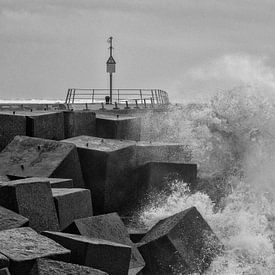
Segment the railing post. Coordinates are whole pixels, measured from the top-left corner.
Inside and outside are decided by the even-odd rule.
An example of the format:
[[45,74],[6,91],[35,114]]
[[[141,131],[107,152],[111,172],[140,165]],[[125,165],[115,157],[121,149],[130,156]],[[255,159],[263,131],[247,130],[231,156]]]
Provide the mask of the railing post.
[[117,105],[117,102],[115,102],[115,107],[112,109],[119,109]]
[[117,92],[118,104],[120,100],[120,98],[119,90],[118,88]]
[[154,93],[152,89],[151,91],[152,97],[151,98],[151,102],[155,103],[154,102]]
[[159,103],[159,102],[157,94],[157,90],[155,90],[155,95],[157,103],[158,105]]
[[153,104],[153,98],[151,96],[151,108],[153,108],[154,104],[153,106],[154,102]]
[[68,89],[66,98],[65,102],[67,105],[68,101],[69,93],[70,89]]
[[94,88],[92,91],[92,103],[94,103]]
[[73,98],[72,102],[74,105],[75,95],[75,88],[73,91]]
[[146,103],[146,99],[144,99],[144,108],[147,108]]
[[133,108],[139,109],[138,102],[138,100],[136,98],[135,101],[136,106]]
[[129,104],[128,106],[128,101],[125,101],[126,105],[125,109],[130,109]]
[[142,95],[142,90],[140,88],[140,93],[141,103],[141,105],[143,100]]

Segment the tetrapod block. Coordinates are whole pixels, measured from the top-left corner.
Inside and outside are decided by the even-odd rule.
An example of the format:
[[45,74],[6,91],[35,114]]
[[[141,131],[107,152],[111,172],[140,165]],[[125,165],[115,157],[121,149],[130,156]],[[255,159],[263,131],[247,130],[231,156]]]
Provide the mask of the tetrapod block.
[[182,144],[176,143],[158,142],[154,142],[140,141],[136,143],[137,163],[138,165],[142,165],[148,162],[159,162],[163,161],[168,162],[178,162],[189,163],[191,160],[192,154],[191,156],[191,151],[190,147]]
[[143,271],[146,274],[185,274],[202,273],[211,263],[215,256],[222,251],[222,245],[207,223],[205,221],[195,207],[192,207],[160,221],[154,226],[151,229],[141,241],[139,245],[139,250],[145,260],[146,265]]
[[26,218],[8,209],[1,206],[0,207],[0,231],[19,227],[28,226],[29,222],[30,221]]
[[96,138],[97,137],[83,136],[72,138],[63,141],[75,144],[77,147],[78,152],[86,188],[91,190],[94,214],[98,214],[117,211],[127,204],[135,195],[135,182],[130,180],[133,172],[133,168],[136,166],[135,151],[135,142]]
[[11,274],[29,274],[32,267],[35,259],[46,257],[49,258],[64,261],[70,261],[70,251],[52,240],[46,237],[39,234],[30,228],[26,227],[22,227],[24,228],[19,228],[1,231],[0,232],[0,253],[2,253],[8,258],[10,262],[9,267]]
[[72,223],[75,219],[87,217],[92,216],[93,214],[91,198],[90,190],[86,189],[74,188],[52,188],[52,191],[56,208],[59,221],[60,229],[62,230]]
[[141,118],[139,117],[121,116],[113,116],[97,115],[96,120],[96,136],[99,137],[113,139],[118,139],[133,140],[137,141],[140,140],[141,126]]
[[59,230],[59,226],[53,198],[52,193],[49,182],[41,182],[34,180],[36,179],[28,178],[27,179],[17,180],[4,183],[0,185],[0,205],[13,211],[29,219],[29,226],[33,228],[38,231],[49,230]]
[[128,234],[127,229],[117,213],[109,213],[111,214],[100,215],[81,219],[77,219],[64,231],[76,234],[80,234],[88,237],[102,239],[131,246],[132,248],[131,260],[129,270],[129,274],[136,274],[144,267],[145,263],[142,257],[139,252],[130,239]]
[[72,179],[53,178],[42,177],[33,177],[33,179],[40,181],[45,181],[50,183],[51,188],[73,188],[73,183]]
[[64,111],[64,124],[65,138],[68,138],[77,136],[82,135],[86,135],[95,136],[96,134],[96,117],[95,113],[87,110],[82,110],[84,111]]
[[82,266],[75,264],[68,263],[44,258],[39,258],[41,259],[37,259],[29,275],[82,275],[108,275],[108,274],[104,272],[90,267]]
[[131,247],[125,245],[112,242],[100,239],[90,238],[85,236],[81,236],[72,234],[56,232],[51,232],[47,231],[42,234],[48,237],[59,243],[63,246],[71,250],[72,255],[71,260],[72,263],[88,266],[107,272],[109,274],[125,275],[129,273],[128,272],[131,254]]
[[68,178],[73,180],[75,187],[83,187],[84,185],[81,169],[77,152],[75,145],[67,143],[43,139],[21,136],[16,136],[13,140],[0,154],[0,174],[15,178],[40,177]]

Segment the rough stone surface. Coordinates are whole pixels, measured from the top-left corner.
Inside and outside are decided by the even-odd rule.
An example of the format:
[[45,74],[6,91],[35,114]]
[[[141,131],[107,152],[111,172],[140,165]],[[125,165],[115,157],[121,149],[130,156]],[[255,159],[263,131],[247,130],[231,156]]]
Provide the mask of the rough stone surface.
[[9,266],[9,259],[4,255],[0,253],[0,268],[4,268]]
[[88,217],[93,215],[92,204],[90,190],[86,189],[74,188],[52,188],[52,191],[57,212],[59,221],[60,229],[63,230],[69,225],[76,219],[81,218]]
[[98,115],[96,118],[96,136],[99,137],[113,139],[118,139],[133,140],[137,141],[140,140],[141,126],[141,118],[137,117],[122,116],[116,117],[118,116],[108,116]]
[[104,271],[110,274],[114,274],[121,275],[128,274],[128,272],[131,254],[131,247],[125,245],[112,242],[100,239],[90,238],[89,237],[57,232],[51,232],[47,231],[42,233],[48,237],[59,243],[63,246],[71,250],[72,255],[71,259],[72,263],[88,266]]
[[141,270],[144,267],[145,263],[142,257],[130,239],[126,228],[124,224],[120,218],[117,213],[109,213],[111,214],[102,215],[80,219],[75,220],[71,226],[66,229],[66,232],[70,232],[76,234],[81,234],[81,235],[93,238],[102,239],[127,245],[132,247],[131,260],[129,270],[129,274],[135,274]]
[[55,140],[60,140],[64,139],[64,117],[63,112],[32,112],[31,114],[30,112],[26,118],[27,120],[27,134],[28,136],[41,138]]
[[187,146],[182,144],[176,143],[156,142],[152,142],[140,141],[136,143],[136,148],[137,164],[140,165],[146,164],[148,162],[159,162],[163,161],[168,162],[175,162],[190,163],[192,155],[191,154],[191,149]]
[[13,115],[12,112],[8,112],[10,113],[0,113],[0,151],[2,151],[11,141],[16,135],[26,135],[26,120],[25,116],[19,115]]
[[87,110],[83,111],[64,111],[64,126],[65,138],[76,137],[74,136],[84,135],[95,136],[96,132],[96,117],[95,113]]
[[7,182],[0,185],[0,205],[20,214],[29,219],[29,226],[33,228],[38,231],[51,230],[59,230],[59,226],[53,198],[52,193],[49,182],[40,182],[32,178],[28,178],[24,179]]
[[190,164],[166,162],[149,162],[144,165],[139,167],[136,171],[137,175],[138,197],[140,201],[144,202],[144,198],[148,195],[153,195],[158,194],[161,192],[169,191],[171,187],[168,183],[173,183],[177,182],[183,183],[187,183],[191,190],[195,190],[197,183],[197,164]]
[[46,181],[50,183],[51,188],[73,188],[73,183],[72,179],[53,178],[39,177],[32,177],[36,180],[41,181]]
[[132,171],[136,164],[135,153],[135,142],[129,141],[123,141],[106,139],[102,139],[94,137],[84,136],[77,137],[65,140],[67,142],[73,143],[77,146],[79,157],[86,186],[91,191],[94,213],[99,214],[117,211],[125,206],[127,203],[132,201],[135,194],[135,182],[128,179],[132,176]]
[[30,228],[26,227],[22,227],[24,228],[19,228],[1,231],[0,232],[0,253],[3,253],[10,261],[9,269],[12,274],[28,274],[33,264],[33,260],[38,258],[47,257],[63,261],[69,261],[70,257],[70,251],[66,249],[57,243],[46,237],[39,234]]
[[84,184],[80,165],[76,147],[72,144],[62,142],[22,136],[16,136],[13,140],[0,154],[0,175],[7,175],[12,178],[41,177],[68,178],[73,180],[75,186],[81,188]]
[[197,273],[201,274],[210,264],[213,259],[222,249],[222,245],[207,223],[204,220],[195,207],[192,207],[158,222],[145,236],[141,241],[139,245],[139,249],[146,263],[145,269],[143,271],[144,274],[177,274],[181,273],[185,274],[193,273]]
[[29,275],[108,275],[108,274],[104,272],[90,267],[82,266],[74,264],[58,261],[47,259],[42,259],[37,259]]
[[19,227],[28,226],[29,222],[30,221],[26,218],[10,210],[0,206],[0,231]]

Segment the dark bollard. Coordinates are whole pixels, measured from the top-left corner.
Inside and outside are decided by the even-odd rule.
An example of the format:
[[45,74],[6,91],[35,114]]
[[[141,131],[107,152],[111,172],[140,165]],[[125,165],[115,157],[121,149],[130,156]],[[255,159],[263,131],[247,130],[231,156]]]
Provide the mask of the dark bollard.
[[136,106],[133,108],[139,109],[138,102],[136,98],[135,101]]
[[128,101],[125,101],[126,105],[127,106],[123,109],[130,109],[129,104],[128,106]]

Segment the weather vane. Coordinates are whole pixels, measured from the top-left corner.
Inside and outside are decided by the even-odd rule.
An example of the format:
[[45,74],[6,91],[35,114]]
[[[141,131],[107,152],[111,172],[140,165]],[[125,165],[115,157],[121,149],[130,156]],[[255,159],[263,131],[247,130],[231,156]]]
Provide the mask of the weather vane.
[[107,63],[107,73],[109,73],[110,77],[110,104],[112,104],[112,74],[115,73],[115,67],[116,63],[112,55],[113,53],[113,47],[112,43],[113,37],[111,37],[106,41],[110,44],[109,51],[110,49],[110,53],[109,60],[108,58],[106,65]]

